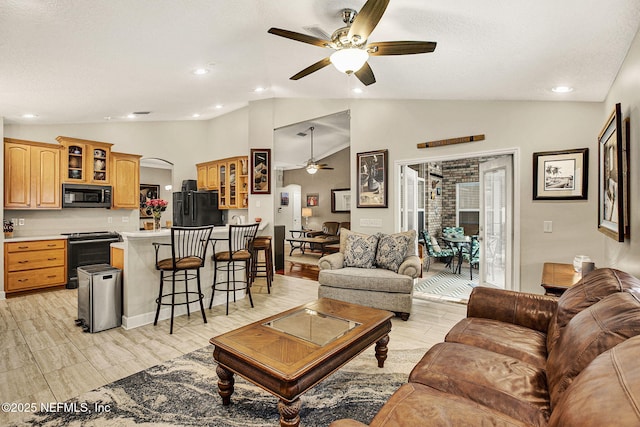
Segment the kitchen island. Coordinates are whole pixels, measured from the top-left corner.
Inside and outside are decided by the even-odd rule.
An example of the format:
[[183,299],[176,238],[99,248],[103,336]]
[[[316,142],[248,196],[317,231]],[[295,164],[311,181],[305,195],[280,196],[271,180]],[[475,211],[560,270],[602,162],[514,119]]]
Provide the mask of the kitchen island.
[[[155,250],[152,242],[171,244],[171,229],[164,229],[155,231],[120,232],[123,242],[113,243],[112,247],[123,251],[123,305],[122,328],[130,329],[153,323],[157,306],[155,301],[158,296],[159,288],[160,272],[155,269]],[[204,297],[204,303],[207,308],[211,297],[213,278],[212,244],[208,248],[205,263],[201,271],[201,286]],[[228,226],[215,226],[211,238],[216,239],[226,239],[228,235]],[[171,246],[160,247],[159,259],[171,258]],[[213,305],[225,304],[226,297],[222,292],[215,296]],[[160,312],[159,320],[170,318],[170,307],[163,307]],[[186,314],[186,306],[176,306],[174,317]],[[225,241],[216,243],[215,250],[219,251],[228,249]],[[190,305],[191,312],[197,313],[200,309],[197,301]],[[244,291],[238,291],[236,296],[238,300],[244,298]],[[189,284],[191,290],[196,290],[196,283],[193,279]],[[267,226],[267,222],[260,222],[259,232]],[[181,282],[178,286],[184,286]]]

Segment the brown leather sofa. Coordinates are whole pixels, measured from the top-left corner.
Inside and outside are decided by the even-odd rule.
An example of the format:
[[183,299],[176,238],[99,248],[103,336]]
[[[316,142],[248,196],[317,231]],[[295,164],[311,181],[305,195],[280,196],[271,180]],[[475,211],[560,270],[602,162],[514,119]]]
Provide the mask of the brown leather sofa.
[[[640,426],[640,285],[640,281],[627,273],[612,269],[598,269],[589,274],[560,298],[479,287],[474,289],[469,301],[467,316],[450,330],[444,342],[431,347],[410,373],[408,383],[400,387],[382,407],[372,420],[370,426],[599,426]],[[355,427],[364,425],[354,420],[337,420],[330,427]]]

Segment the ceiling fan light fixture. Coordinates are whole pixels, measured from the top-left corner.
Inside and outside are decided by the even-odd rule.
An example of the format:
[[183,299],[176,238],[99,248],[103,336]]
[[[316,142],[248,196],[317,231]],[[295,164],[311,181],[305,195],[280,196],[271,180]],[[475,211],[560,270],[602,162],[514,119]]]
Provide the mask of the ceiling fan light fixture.
[[365,50],[358,48],[344,48],[333,53],[330,57],[331,63],[341,72],[349,74],[356,72],[364,65],[370,55]]
[[318,165],[316,164],[308,164],[306,167],[306,169],[307,173],[311,175],[315,174],[318,170]]

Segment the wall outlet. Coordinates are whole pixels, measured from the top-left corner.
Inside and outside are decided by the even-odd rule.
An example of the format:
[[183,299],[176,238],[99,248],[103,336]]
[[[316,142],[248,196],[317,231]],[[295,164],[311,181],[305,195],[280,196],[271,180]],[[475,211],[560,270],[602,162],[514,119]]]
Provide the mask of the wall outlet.
[[23,218],[19,218],[18,223],[19,226],[24,226],[25,224],[25,219]]
[[16,226],[18,225],[18,219],[16,218],[11,218],[11,221],[15,227]]
[[128,223],[129,221],[129,217],[125,216],[122,217],[122,222],[124,223]]

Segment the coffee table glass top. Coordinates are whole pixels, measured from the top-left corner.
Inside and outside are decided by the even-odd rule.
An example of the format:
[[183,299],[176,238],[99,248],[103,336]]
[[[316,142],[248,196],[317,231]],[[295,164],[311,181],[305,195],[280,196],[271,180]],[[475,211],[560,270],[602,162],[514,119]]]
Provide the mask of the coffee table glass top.
[[361,325],[361,323],[325,314],[311,309],[305,308],[272,320],[263,324],[263,325],[318,345],[323,346],[339,338],[353,329]]

